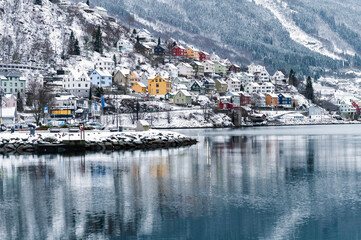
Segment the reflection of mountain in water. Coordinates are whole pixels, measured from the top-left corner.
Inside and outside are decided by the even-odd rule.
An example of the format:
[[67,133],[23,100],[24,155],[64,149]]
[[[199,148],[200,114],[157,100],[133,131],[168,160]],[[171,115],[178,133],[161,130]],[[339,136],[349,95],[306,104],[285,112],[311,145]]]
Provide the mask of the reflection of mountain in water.
[[[358,176],[360,171],[357,142],[352,136],[303,136],[271,135],[223,136],[201,138],[199,145],[189,148],[147,152],[134,152],[65,157],[61,156],[25,156],[20,159],[12,155],[0,160],[1,173],[0,184],[0,238],[34,238],[38,239],[128,237],[216,239],[221,238],[233,239],[286,238],[292,237],[306,239],[329,237],[345,228],[349,230],[342,235],[354,239],[353,227],[360,224],[357,217],[360,213]],[[348,226],[343,222],[346,217]]]

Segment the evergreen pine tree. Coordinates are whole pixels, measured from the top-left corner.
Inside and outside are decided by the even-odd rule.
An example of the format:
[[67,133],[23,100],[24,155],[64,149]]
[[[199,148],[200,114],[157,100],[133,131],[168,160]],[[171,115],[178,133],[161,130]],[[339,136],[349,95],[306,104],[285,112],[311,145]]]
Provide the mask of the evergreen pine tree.
[[90,5],[90,4],[89,0],[87,0],[86,3],[89,7]]
[[92,88],[90,88],[89,93],[89,97],[88,95],[89,100],[92,100]]
[[34,0],[34,4],[38,5],[42,5],[42,0]]
[[93,36],[93,45],[94,51],[95,51],[101,54],[103,53],[103,44],[102,33],[99,25],[97,29],[97,30],[94,31]]
[[137,33],[136,29],[133,29],[133,34],[136,35]]
[[17,95],[17,112],[23,112],[24,110],[23,100],[20,94],[20,92],[18,92]]
[[161,41],[159,36],[158,41],[158,46],[162,45],[161,44]]
[[312,83],[312,80],[310,76],[308,76],[306,84],[305,97],[313,102],[314,102],[314,91]]
[[138,35],[136,39],[137,42],[135,43],[139,44],[140,43],[140,39]]
[[75,43],[75,39],[73,31],[72,31],[69,39],[68,46],[68,55],[74,55],[75,49],[74,50]]
[[80,48],[78,39],[75,39],[74,46],[74,55],[78,55],[79,57],[80,53]]
[[240,87],[240,91],[242,91],[243,93],[244,89],[243,85],[242,84]]
[[115,54],[113,55],[114,67],[116,67],[117,63],[117,59]]

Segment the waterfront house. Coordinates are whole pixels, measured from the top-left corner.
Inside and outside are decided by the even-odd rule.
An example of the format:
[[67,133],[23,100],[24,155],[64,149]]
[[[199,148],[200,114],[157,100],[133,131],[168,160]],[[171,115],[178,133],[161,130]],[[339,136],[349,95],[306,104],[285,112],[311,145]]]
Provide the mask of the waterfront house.
[[278,95],[278,104],[286,107],[291,107],[292,105],[292,97],[290,95],[281,93],[281,94]]
[[270,94],[265,94],[266,100],[266,105],[269,106],[277,106],[278,104],[278,95],[269,93]]
[[153,79],[149,79],[148,82],[148,90],[149,94],[154,95],[165,95],[169,92],[171,92],[171,83],[169,80],[161,78],[160,76],[157,76]]
[[178,105],[191,105],[192,103],[192,97],[190,93],[188,91],[184,90],[180,90],[174,95],[173,99],[173,103],[174,103]]
[[136,82],[131,88],[134,92],[141,93],[146,93],[147,91],[147,86],[140,82]]

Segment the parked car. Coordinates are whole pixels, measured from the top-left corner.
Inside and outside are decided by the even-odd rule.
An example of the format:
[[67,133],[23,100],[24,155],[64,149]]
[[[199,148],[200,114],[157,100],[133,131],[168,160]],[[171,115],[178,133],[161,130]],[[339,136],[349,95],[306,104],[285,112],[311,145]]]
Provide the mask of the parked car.
[[100,124],[96,122],[90,122],[92,123],[87,123],[86,122],[85,127],[91,127],[98,130],[103,130],[106,128]]

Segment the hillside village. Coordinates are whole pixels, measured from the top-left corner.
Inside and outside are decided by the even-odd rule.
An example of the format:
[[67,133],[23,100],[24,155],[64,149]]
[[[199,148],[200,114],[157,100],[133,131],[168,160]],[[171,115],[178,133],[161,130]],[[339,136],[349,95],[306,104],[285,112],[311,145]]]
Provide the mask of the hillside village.
[[[308,99],[300,93],[306,86],[306,82],[301,79],[297,89],[292,82],[288,71],[280,69],[274,72],[268,72],[264,66],[255,64],[240,66],[228,59],[224,59],[214,52],[210,53],[189,45],[180,40],[156,38],[145,28],[130,28],[120,34],[119,38],[110,48],[104,49],[102,41],[104,34],[100,25],[98,31],[98,49],[85,50],[85,46],[74,37],[82,34],[74,30],[71,34],[79,54],[74,50],[66,61],[53,68],[28,64],[10,63],[0,63],[0,74],[2,93],[2,122],[9,125],[24,122],[34,122],[45,125],[69,125],[81,122],[98,122],[107,126],[134,125],[136,120],[145,119],[154,127],[217,127],[244,126],[259,124],[291,124],[332,123],[349,119],[354,119],[359,115],[358,100],[340,95],[338,99],[328,98]],[[94,17],[116,23],[116,19],[108,14],[105,9],[98,7],[92,8],[84,3],[73,4],[65,0],[57,4],[63,9],[74,8],[86,19]]]

